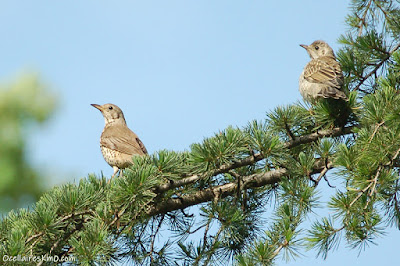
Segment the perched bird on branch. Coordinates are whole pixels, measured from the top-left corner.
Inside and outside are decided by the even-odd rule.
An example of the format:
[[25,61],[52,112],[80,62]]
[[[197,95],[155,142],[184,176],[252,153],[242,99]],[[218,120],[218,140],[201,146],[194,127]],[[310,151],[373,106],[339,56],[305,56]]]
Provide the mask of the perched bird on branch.
[[106,104],[102,105],[94,104],[90,104],[94,107],[100,110],[105,120],[105,126],[100,138],[100,145],[101,151],[106,162],[113,168],[114,172],[111,178],[112,178],[121,170],[120,176],[122,176],[122,170],[132,164],[132,155],[143,155],[147,154],[147,150],[137,135],[128,128],[122,111],[119,107],[113,104]]
[[313,104],[317,99],[324,98],[341,99],[346,101],[348,100],[342,88],[344,80],[342,70],[340,65],[336,60],[335,54],[330,46],[325,41],[318,40],[309,45],[299,45],[304,48],[305,48],[309,55],[311,60],[305,67],[299,79],[299,89],[302,96],[305,100]]

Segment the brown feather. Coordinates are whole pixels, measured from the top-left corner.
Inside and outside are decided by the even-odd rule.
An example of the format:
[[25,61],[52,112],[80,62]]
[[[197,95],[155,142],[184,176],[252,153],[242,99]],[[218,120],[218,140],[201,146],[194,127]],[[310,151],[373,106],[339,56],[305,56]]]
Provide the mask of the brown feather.
[[125,154],[132,155],[136,154],[141,155],[147,154],[147,150],[136,134],[129,129],[126,125],[120,124],[116,124],[105,128],[101,136],[100,145],[110,149],[118,151]]
[[343,83],[343,76],[342,71],[340,65],[333,57],[327,56],[324,56],[317,58],[310,61],[305,68],[304,77],[308,82],[318,83],[331,86],[335,88],[340,89]]

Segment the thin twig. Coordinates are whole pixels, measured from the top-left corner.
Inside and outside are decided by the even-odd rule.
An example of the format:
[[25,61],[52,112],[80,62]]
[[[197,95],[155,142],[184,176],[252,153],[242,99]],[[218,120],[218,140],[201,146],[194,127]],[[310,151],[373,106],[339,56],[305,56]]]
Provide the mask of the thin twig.
[[[215,248],[216,242],[218,241],[219,237],[223,230],[224,225],[221,225],[217,233],[214,237],[213,244],[212,242],[211,248]],[[206,261],[204,262],[204,266],[207,266],[211,259],[211,256],[215,253],[211,252],[208,252],[208,255]]]
[[231,175],[236,178],[237,186],[237,197],[235,198],[235,202],[240,198],[241,186],[241,175],[238,174],[232,170],[227,173],[231,174]]
[[325,175],[328,171],[329,169],[325,166],[323,170],[321,172],[316,180],[311,179],[313,180],[311,181],[314,181],[314,187],[317,187],[320,181]]
[[180,209],[181,212],[185,217],[190,218],[194,217],[194,214],[186,214],[184,210],[182,209]]
[[38,233],[34,235],[33,235],[26,240],[25,243],[26,244],[27,244],[34,239],[37,238],[42,237],[40,236],[44,235],[44,232],[39,232],[41,233]]
[[162,224],[165,217],[165,215],[162,215],[155,232],[154,231],[154,235],[153,233],[151,237],[152,241],[151,239],[150,250],[150,260],[152,264],[154,261],[153,255],[154,251],[154,245],[156,237],[156,236],[158,233],[160,229]]
[[399,148],[391,159],[391,161],[384,166],[388,166],[393,165],[394,162],[400,154],[400,148]]
[[[55,224],[59,224],[64,222],[72,218],[79,216],[90,214],[94,215],[94,212],[91,210],[87,210],[80,212],[76,213],[72,213],[63,217],[59,220],[55,222]],[[39,242],[41,237],[45,235],[44,231],[39,233],[34,235],[28,238],[25,243],[27,244],[34,239],[36,240],[31,244],[31,245],[29,249],[31,250],[31,254],[32,254],[34,246]],[[54,250],[63,239],[64,238],[59,238],[54,244],[50,250],[49,255]],[[88,219],[88,218],[84,220],[85,223]],[[73,233],[72,231],[71,235]]]
[[207,237],[211,221],[211,220],[210,218],[207,222],[204,233],[203,238],[203,245],[202,250],[203,252],[206,248],[207,242]]
[[389,20],[390,18],[388,16],[388,12],[387,14],[386,10],[383,9],[379,2],[380,1],[375,1],[374,3],[381,11],[384,15],[385,19],[385,20]]
[[117,211],[114,218],[109,225],[109,229],[110,228],[118,221],[119,221],[120,217],[125,213],[127,206],[126,206],[118,212]]
[[211,221],[210,217],[205,227],[205,230],[203,236],[203,243],[202,248],[198,255],[195,259],[193,265],[198,265],[201,259],[202,259],[202,255],[205,250],[206,250],[207,242],[207,237],[209,229],[209,226],[211,222]]
[[286,122],[286,120],[284,124],[285,128],[285,129],[287,133],[291,140],[295,140],[295,137],[291,130]]
[[[380,174],[383,169],[384,166],[391,166],[398,156],[399,156],[400,152],[400,147],[393,156],[389,162],[384,165],[379,166],[376,174],[373,180],[373,185],[368,195],[370,198],[375,193],[376,189],[376,187],[378,180]],[[370,200],[367,200],[366,204],[364,207],[365,210],[368,207]]]
[[282,249],[283,248],[285,247],[290,243],[285,239],[278,247],[273,253],[272,256],[272,258],[276,257],[280,252]]
[[359,30],[358,37],[361,37],[363,28],[366,24],[365,19],[366,21],[366,17],[368,13],[368,11],[372,2],[372,0],[370,0],[370,1],[366,7],[366,8],[362,17],[361,19],[360,17],[361,23],[359,26]]
[[331,185],[326,175],[324,175],[324,180],[326,181],[328,186],[332,188],[336,188],[336,186]]
[[[383,166],[379,166],[376,173],[374,178],[370,184],[369,188],[372,184],[372,187],[368,194],[369,197],[373,197],[372,196],[375,191],[376,186],[378,179],[379,176],[383,168]],[[364,207],[364,211],[368,206],[370,201],[368,198]]]
[[189,230],[191,229],[187,229],[185,232],[185,233],[192,234],[196,232],[205,227],[205,225],[202,225],[200,226],[194,230],[192,231]]
[[[379,176],[383,168],[382,166],[379,166],[375,176],[372,182],[373,184],[372,188],[369,193],[368,196],[371,197],[375,191],[376,186],[378,179]],[[368,201],[367,204],[368,206]]]
[[382,61],[376,65],[374,69],[361,79],[358,84],[353,90],[357,90],[365,92],[367,92],[360,89],[360,88],[364,83],[367,79],[377,72],[380,67],[389,59],[390,59],[391,55],[400,48],[400,43],[399,43],[390,51],[386,57],[387,58],[382,59]]
[[81,229],[84,226],[82,225],[90,219],[86,218],[72,230],[66,234],[65,235],[64,237],[58,239],[52,246],[49,252],[47,253],[52,254],[53,250],[55,250],[58,246],[61,241],[65,241],[67,239],[73,234],[77,231]]
[[368,186],[361,190],[358,194],[349,205],[349,207],[348,214],[350,211],[350,209],[355,202],[371,187],[373,183],[371,182]]
[[[73,234],[77,231],[81,230],[86,222],[91,218],[88,217],[83,218],[80,223],[76,225],[76,226],[72,231],[65,234],[63,238],[58,239],[52,246],[52,247],[48,253],[50,255],[53,250],[56,249],[61,241],[65,241]],[[73,252],[75,248],[71,246],[67,250],[57,256],[60,258],[63,258],[67,256],[72,252]],[[38,265],[42,265],[44,261],[43,259]]]
[[384,121],[381,122],[375,126],[375,128],[372,134],[368,143],[371,143],[379,128],[380,127],[386,122]]

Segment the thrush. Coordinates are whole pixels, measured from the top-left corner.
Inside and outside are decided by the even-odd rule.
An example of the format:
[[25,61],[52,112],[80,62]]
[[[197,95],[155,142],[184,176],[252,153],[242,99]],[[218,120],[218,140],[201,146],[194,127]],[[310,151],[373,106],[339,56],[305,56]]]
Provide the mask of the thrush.
[[325,41],[318,40],[309,45],[299,45],[304,48],[305,48],[309,55],[311,60],[305,67],[299,79],[299,90],[303,98],[310,103],[315,103],[316,99],[325,98],[342,99],[347,101],[347,97],[342,90],[344,79],[341,67],[337,61],[333,50]]
[[117,106],[113,104],[106,104],[102,105],[94,104],[90,104],[94,107],[100,110],[105,120],[105,125],[100,138],[100,146],[102,154],[106,162],[113,168],[114,172],[111,178],[112,178],[121,170],[120,177],[122,174],[122,170],[132,164],[132,155],[143,155],[147,154],[147,150],[137,135],[128,128],[122,110]]

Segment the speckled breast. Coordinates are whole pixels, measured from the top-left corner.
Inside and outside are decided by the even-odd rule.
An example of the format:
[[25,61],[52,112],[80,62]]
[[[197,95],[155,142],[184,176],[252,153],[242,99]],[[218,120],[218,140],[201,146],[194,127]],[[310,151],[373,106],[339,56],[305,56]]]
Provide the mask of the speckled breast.
[[121,169],[125,168],[132,164],[132,155],[125,154],[105,147],[100,145],[101,151],[106,162],[111,166],[116,166]]

